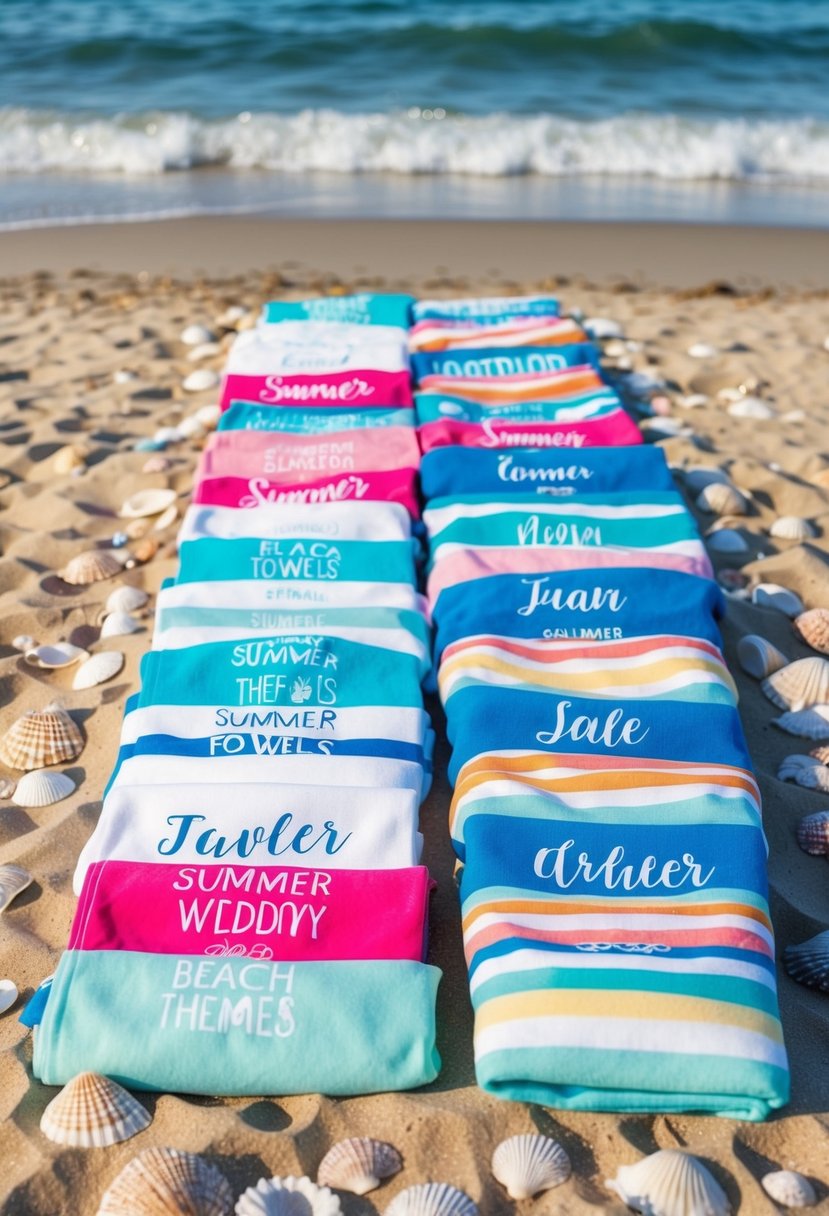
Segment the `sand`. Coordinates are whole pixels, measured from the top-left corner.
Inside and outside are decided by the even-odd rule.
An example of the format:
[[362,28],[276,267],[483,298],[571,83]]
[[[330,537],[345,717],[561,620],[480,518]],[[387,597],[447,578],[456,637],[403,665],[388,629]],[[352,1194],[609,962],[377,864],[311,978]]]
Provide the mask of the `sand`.
[[[229,257],[242,225],[210,223],[211,240],[193,252],[194,235],[177,247],[175,226],[115,228],[31,234],[0,240],[0,263],[14,276],[0,282],[0,533],[4,556],[0,586],[0,730],[25,711],[60,697],[87,734],[86,747],[69,771],[79,784],[72,797],[38,811],[0,801],[0,861],[25,865],[35,880],[2,917],[0,975],[14,978],[24,1000],[57,963],[74,913],[71,870],[100,810],[101,791],[115,758],[120,717],[149,638],[153,598],[140,633],[95,644],[124,651],[127,665],[110,683],[73,693],[71,673],[30,669],[9,643],[19,633],[44,641],[94,638],[103,602],[115,584],[129,581],[153,593],[174,568],[174,524],[158,535],[158,553],[120,578],[56,596],[53,576],[71,556],[119,531],[118,508],[128,493],[149,486],[173,486],[184,507],[200,445],[186,442],[168,449],[169,470],[148,474],[134,443],[210,402],[212,394],[185,395],[180,382],[193,367],[178,334],[191,321],[211,325],[230,303],[254,310],[267,298],[379,285],[376,253],[404,237],[405,254],[393,263],[385,286],[441,295],[555,287],[566,305],[616,319],[637,348],[625,354],[634,369],[665,379],[671,416],[688,431],[664,442],[672,463],[723,466],[752,498],[752,513],[736,522],[750,542],[748,554],[715,558],[717,567],[740,565],[755,580],[779,582],[799,593],[808,607],[829,606],[829,491],[814,480],[829,464],[829,295],[796,284],[826,275],[825,234],[779,234],[770,244],[754,233],[754,256],[740,263],[750,237],[713,232],[706,262],[700,230],[675,230],[671,257],[660,278],[658,260],[640,264],[622,246],[604,279],[589,261],[590,280],[572,277],[575,250],[561,261],[537,245],[534,260],[509,261],[510,242],[491,246],[491,226],[458,226],[458,261],[447,247],[444,271],[435,269],[426,227],[384,229],[369,246],[355,247],[355,225],[341,227],[350,262],[373,267],[361,275],[327,264],[332,225],[322,226],[317,254],[308,224],[301,249],[278,223],[259,244],[259,269],[223,278],[193,272]],[[445,972],[439,999],[439,1045],[445,1062],[439,1081],[422,1092],[341,1100],[309,1096],[256,1100],[147,1096],[154,1123],[135,1140],[104,1150],[61,1149],[40,1135],[39,1116],[55,1091],[31,1080],[31,1039],[13,1011],[0,1019],[0,1212],[14,1216],[93,1216],[104,1188],[135,1153],[155,1143],[203,1152],[223,1170],[237,1193],[264,1174],[314,1171],[327,1146],[346,1134],[374,1134],[393,1141],[406,1157],[403,1173],[366,1198],[344,1197],[345,1216],[381,1212],[402,1186],[433,1178],[463,1187],[488,1214],[623,1212],[602,1183],[621,1165],[659,1147],[686,1146],[706,1160],[740,1213],[774,1212],[758,1181],[770,1168],[795,1168],[812,1177],[829,1211],[829,996],[795,985],[780,968],[780,994],[794,1082],[791,1107],[762,1126],[685,1116],[647,1117],[571,1114],[489,1098],[473,1084],[470,1013],[446,820],[445,742],[438,756],[436,785],[423,813],[428,862],[439,884],[433,907],[431,958]],[[829,808],[829,798],[776,780],[780,759],[813,746],[770,725],[777,712],[736,663],[735,642],[745,632],[761,633],[793,659],[809,654],[780,613],[733,599],[725,625],[726,652],[739,684],[743,717],[765,801],[775,924],[779,947],[808,938],[829,925],[829,870],[825,859],[800,852],[793,830],[803,813]],[[490,1152],[503,1136],[537,1128],[562,1140],[574,1163],[572,1181],[536,1201],[512,1204],[488,1174]],[[770,422],[732,417],[718,391],[752,384],[777,413]],[[765,530],[779,513],[808,516],[820,533],[805,545],[770,539]],[[80,474],[57,475],[53,455],[66,444],[77,444],[86,462]],[[693,342],[712,343],[719,353],[701,361],[685,353]],[[685,409],[680,397],[700,391],[710,396],[704,407]],[[512,248],[530,250],[526,230],[514,230]],[[595,229],[600,247],[612,247],[611,230]]]

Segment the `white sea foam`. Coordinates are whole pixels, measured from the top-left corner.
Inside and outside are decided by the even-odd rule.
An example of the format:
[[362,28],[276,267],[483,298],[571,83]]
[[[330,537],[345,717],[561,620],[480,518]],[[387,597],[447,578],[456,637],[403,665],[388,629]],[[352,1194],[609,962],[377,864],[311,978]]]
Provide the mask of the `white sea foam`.
[[821,182],[829,179],[829,123],[811,119],[747,120],[743,119],[691,120],[669,115],[632,114],[599,121],[581,121],[550,115],[493,114],[472,118],[422,110],[389,114],[348,114],[331,110],[306,110],[296,114],[243,114],[224,120],[203,120],[184,113],[159,113],[137,116],[90,117],[8,108],[0,110],[0,172],[68,171],[95,174],[154,175],[206,166],[300,173],[314,170],[339,173],[458,174],[498,177],[527,174],[555,177],[595,175],[653,177],[672,180],[777,181]]

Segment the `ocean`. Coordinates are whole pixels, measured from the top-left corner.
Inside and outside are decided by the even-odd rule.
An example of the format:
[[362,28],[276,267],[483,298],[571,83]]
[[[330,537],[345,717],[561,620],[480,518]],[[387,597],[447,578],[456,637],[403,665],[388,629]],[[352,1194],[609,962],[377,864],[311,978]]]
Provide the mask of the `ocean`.
[[829,5],[825,0],[578,0],[344,0],[283,3],[277,0],[0,0],[0,227],[214,213],[689,220],[826,226],[829,222]]

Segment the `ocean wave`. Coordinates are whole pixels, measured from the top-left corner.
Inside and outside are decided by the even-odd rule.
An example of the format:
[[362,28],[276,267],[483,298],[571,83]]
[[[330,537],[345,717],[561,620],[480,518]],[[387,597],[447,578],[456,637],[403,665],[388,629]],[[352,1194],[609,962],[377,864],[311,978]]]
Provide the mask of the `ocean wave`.
[[245,112],[230,118],[210,120],[184,113],[164,112],[111,116],[39,111],[8,107],[0,110],[0,173],[71,172],[85,174],[155,175],[208,167],[299,174],[304,173],[515,176],[532,174],[549,177],[622,176],[685,180],[824,182],[829,179],[829,122],[816,119],[691,119],[674,115],[628,114],[601,120],[579,120],[551,114],[521,115],[502,113],[468,116],[418,108],[392,113],[353,114],[319,108],[291,114]]

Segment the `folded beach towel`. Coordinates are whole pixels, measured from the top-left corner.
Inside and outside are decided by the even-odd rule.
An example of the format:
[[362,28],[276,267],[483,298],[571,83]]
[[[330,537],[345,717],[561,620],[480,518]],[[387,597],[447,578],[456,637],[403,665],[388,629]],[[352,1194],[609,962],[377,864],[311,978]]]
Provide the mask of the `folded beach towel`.
[[587,342],[588,336],[579,324],[571,318],[559,318],[555,314],[547,316],[518,317],[493,323],[452,319],[436,319],[420,321],[409,330],[409,346],[411,351],[435,351],[473,347],[558,345],[564,343]]
[[418,431],[419,444],[424,453],[438,447],[454,445],[488,449],[503,448],[573,449],[638,444],[642,442],[641,431],[624,410],[619,409],[595,419],[573,422],[506,423],[498,419],[486,418],[480,423],[446,418],[422,425]]
[[387,541],[408,539],[411,535],[411,516],[399,503],[387,503],[343,501],[335,503],[260,505],[255,512],[236,510],[228,507],[191,505],[186,509],[178,537],[179,543],[208,536],[227,539],[235,537],[316,537],[322,539]]
[[411,357],[412,374],[417,383],[429,378],[471,380],[511,378],[547,374],[569,368],[599,367],[599,351],[591,342],[547,346],[485,347],[415,353]]
[[284,320],[277,324],[263,323],[238,334],[230,347],[225,368],[226,373],[247,375],[337,373],[368,368],[385,372],[406,371],[409,366],[407,330],[399,326],[371,325],[338,321]]
[[293,482],[261,476],[246,477],[224,476],[204,478],[195,485],[193,503],[246,509],[266,505],[336,503],[351,500],[394,502],[402,504],[414,519],[420,514],[417,493],[417,467],[413,466],[380,472],[338,473],[305,482]]
[[265,304],[263,311],[263,320],[267,325],[292,320],[343,322],[362,325],[408,327],[414,298],[404,294],[382,293],[359,293],[351,295],[319,297],[301,301],[272,301]]
[[531,401],[485,404],[455,395],[420,392],[414,394],[417,423],[421,426],[446,419],[462,422],[482,423],[488,420],[514,424],[522,422],[543,423],[559,423],[598,419],[623,407],[617,394],[606,385],[602,389],[549,401]]
[[650,494],[660,491],[677,492],[663,452],[657,446],[642,445],[629,448],[588,449],[577,454],[540,451],[488,451],[462,447],[445,447],[424,454],[420,471],[423,493],[427,500],[446,497],[454,499],[469,495],[537,494],[563,496],[579,494],[606,495],[611,492],[628,491]]
[[336,541],[293,537],[272,539],[236,538],[187,540],[179,546],[180,564],[176,583],[244,580],[271,582],[363,582],[416,583],[413,541]]
[[425,299],[412,301],[411,320],[416,324],[424,320],[441,319],[478,322],[488,324],[499,324],[520,317],[557,316],[560,310],[558,300],[551,296],[539,295],[455,298],[451,299]]
[[598,391],[607,387],[592,363],[546,372],[533,372],[515,375],[465,377],[449,375],[428,375],[420,379],[420,390],[432,394],[447,394],[459,395],[483,404],[512,403],[528,401],[545,401]]
[[263,582],[249,579],[245,580],[177,584],[165,582],[157,598],[157,611],[181,607],[220,608],[265,612],[313,612],[329,608],[354,607],[363,604],[366,608],[389,607],[427,614],[425,598],[418,594],[410,583],[324,582]]
[[259,374],[225,371],[219,404],[224,411],[235,399],[268,405],[300,404],[346,406],[354,408],[375,406],[412,408],[410,376],[408,369],[396,371],[377,370],[369,364],[352,371],[301,373],[292,373],[272,371]]
[[277,435],[253,430],[213,432],[202,451],[195,478],[223,476],[265,477],[275,483],[299,484],[337,473],[380,471],[416,466],[421,458],[414,428],[396,427],[382,430],[367,429],[335,432],[323,435]]
[[282,432],[289,434],[324,434],[332,431],[407,426],[415,426],[414,410],[404,408],[388,409],[381,408],[348,410],[335,407],[318,408],[297,408],[283,407],[277,410],[251,402],[233,401],[220,417],[217,431],[242,430]]

